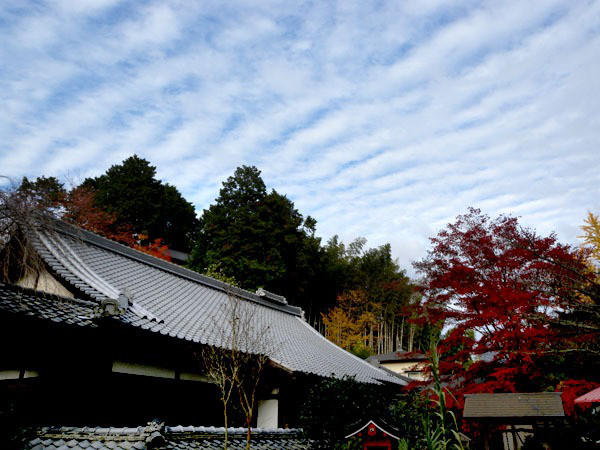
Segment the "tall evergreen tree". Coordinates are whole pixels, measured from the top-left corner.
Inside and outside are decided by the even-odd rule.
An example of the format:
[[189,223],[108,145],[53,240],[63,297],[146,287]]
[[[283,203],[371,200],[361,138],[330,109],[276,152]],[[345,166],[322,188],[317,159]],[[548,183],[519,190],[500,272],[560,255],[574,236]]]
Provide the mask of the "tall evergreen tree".
[[98,177],[86,179],[81,186],[94,191],[96,204],[109,212],[116,215],[118,224],[131,224],[135,233],[147,235],[150,241],[161,237],[172,249],[188,251],[190,239],[197,222],[194,206],[190,202],[186,201],[175,187],[156,179],[156,168],[143,158],[134,155],[125,160],[119,165],[114,165],[109,168],[106,173]]
[[315,221],[310,216],[305,219],[295,208],[293,202],[274,190],[268,192],[259,170],[252,166],[243,166],[236,169],[235,174],[226,180],[215,203],[203,212],[191,255],[189,265],[193,270],[204,271],[217,265],[224,274],[235,278],[242,287],[253,290],[262,287],[284,295],[297,303],[302,303],[311,273],[320,255],[320,240],[314,236]]
[[63,184],[55,177],[51,176],[49,177],[41,176],[32,181],[25,177],[23,177],[18,190],[21,194],[25,194],[30,196],[32,200],[39,204],[40,207],[52,209],[59,207],[68,194]]

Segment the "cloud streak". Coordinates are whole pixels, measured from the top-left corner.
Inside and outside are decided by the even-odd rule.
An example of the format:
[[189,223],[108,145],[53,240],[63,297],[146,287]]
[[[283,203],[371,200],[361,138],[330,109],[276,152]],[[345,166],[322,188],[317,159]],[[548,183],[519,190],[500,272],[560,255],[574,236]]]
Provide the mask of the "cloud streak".
[[346,241],[362,234],[373,245],[389,242],[404,268],[427,251],[427,237],[472,205],[492,214],[513,213],[545,234],[555,229],[562,240],[575,243],[579,225],[587,210],[599,211],[599,145],[600,33],[600,3],[595,1],[553,2],[348,2],[204,2],[195,6],[179,1],[131,3],[100,1],[39,3],[25,7],[17,3],[0,6],[0,101],[0,171],[13,177],[78,173],[82,176],[97,175],[135,151],[159,167],[159,177],[177,186],[201,211],[217,196],[220,183],[240,164],[255,164],[262,170],[267,184],[290,196],[302,213],[312,215],[319,221],[318,232],[326,238],[337,233]]

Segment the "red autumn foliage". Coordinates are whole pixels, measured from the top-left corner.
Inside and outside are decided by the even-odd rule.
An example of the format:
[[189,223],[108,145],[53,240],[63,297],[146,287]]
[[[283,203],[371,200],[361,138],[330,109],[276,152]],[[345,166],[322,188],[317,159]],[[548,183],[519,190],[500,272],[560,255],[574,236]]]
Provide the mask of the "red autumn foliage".
[[464,393],[490,392],[533,392],[553,388],[559,380],[555,375],[557,362],[563,353],[583,348],[586,342],[598,339],[598,331],[563,326],[563,319],[580,299],[578,293],[582,285],[589,281],[585,261],[580,252],[558,242],[555,236],[541,237],[531,230],[520,226],[516,218],[501,216],[494,220],[475,209],[470,209],[467,215],[460,216],[432,239],[433,248],[423,260],[414,265],[423,277],[421,286],[423,301],[417,322],[442,323],[451,330],[439,344],[442,357],[440,372],[443,379],[448,382],[460,405]]
[[[133,246],[136,249],[162,259],[166,260],[170,262],[171,260],[171,256],[168,245],[164,244],[162,238],[158,238],[154,240],[154,241],[144,245],[140,243]],[[146,241],[148,237],[144,236],[140,236],[140,241]]]
[[108,212],[96,206],[94,200],[94,192],[83,187],[75,187],[69,192],[64,204],[66,210],[62,218],[67,221],[87,230],[101,235],[129,246],[133,246],[135,242],[133,232],[131,227],[127,225],[117,225],[117,218],[116,214]]
[[587,393],[600,386],[600,383],[592,382],[585,380],[568,380],[560,382],[555,391],[562,392],[561,396],[564,410],[566,415],[570,416],[577,417],[578,413],[590,408],[593,404],[589,403],[580,403],[576,404],[574,403],[575,399]]
[[116,215],[95,205],[94,192],[84,187],[79,186],[72,189],[62,201],[65,209],[62,219],[89,231],[93,232],[159,258],[171,261],[168,245],[164,244],[161,238],[156,239],[152,242],[147,242],[147,236],[142,235],[136,236],[131,226],[127,224],[120,224]]

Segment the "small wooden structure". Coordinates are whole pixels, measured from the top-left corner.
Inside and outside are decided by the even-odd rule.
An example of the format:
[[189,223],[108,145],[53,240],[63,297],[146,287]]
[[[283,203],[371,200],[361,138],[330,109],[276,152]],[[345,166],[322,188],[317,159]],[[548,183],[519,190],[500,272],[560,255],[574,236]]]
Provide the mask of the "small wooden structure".
[[372,420],[371,420],[352,433],[346,436],[346,440],[355,437],[360,439],[363,446],[363,450],[383,450],[381,449],[391,450],[397,448],[398,437],[388,431],[390,428],[386,426],[386,430]]
[[[560,392],[543,392],[541,393],[502,393],[466,394],[463,415],[464,419],[475,421],[481,423],[488,429],[504,425],[505,429],[501,434],[503,450],[519,450],[528,436],[547,428],[554,421],[560,420],[565,416]],[[489,449],[493,445],[491,435],[487,434],[485,448]]]

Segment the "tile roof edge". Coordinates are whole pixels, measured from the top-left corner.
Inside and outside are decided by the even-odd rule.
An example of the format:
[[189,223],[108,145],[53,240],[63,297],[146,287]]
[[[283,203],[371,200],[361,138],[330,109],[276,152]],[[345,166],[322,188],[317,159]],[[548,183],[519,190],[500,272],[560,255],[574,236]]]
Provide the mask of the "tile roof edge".
[[[225,429],[224,427],[207,426],[199,426],[187,425],[189,426],[177,425],[173,426],[165,425],[165,433],[179,434],[180,433],[212,433],[217,434],[224,433]],[[253,434],[299,434],[303,433],[303,428],[266,428],[252,427],[251,429]],[[227,427],[228,434],[246,434],[248,428],[242,427]]]
[[[304,320],[298,318],[298,320],[304,324],[308,329],[330,345],[343,352],[351,357],[367,366],[370,369],[381,372],[386,376],[381,378],[383,379],[378,379],[373,376],[373,380],[378,383],[381,382],[387,382],[387,378],[394,378],[384,371],[379,368],[372,365],[366,361],[351,353],[340,347],[326,338]],[[401,383],[397,384],[405,385],[409,383],[405,383],[403,379]]]
[[530,396],[537,395],[535,396],[543,395],[562,396],[562,392],[511,392],[507,393],[476,393],[464,394],[464,397],[477,396],[492,396],[513,395],[513,396],[520,395],[525,395]]
[[91,307],[92,308],[98,306],[97,302],[82,299],[75,297],[66,297],[37,290],[31,288],[27,288],[11,283],[0,282],[0,290],[8,290],[17,293],[21,293],[41,298],[45,300],[53,300],[68,303],[72,303],[81,306]]
[[57,231],[76,239],[82,240],[90,244],[103,249],[120,255],[163,271],[218,290],[236,295],[242,298],[264,306],[297,316],[302,316],[303,312],[301,308],[295,306],[279,304],[270,302],[251,292],[228,284],[154,256],[126,246],[117,242],[71,224],[58,220],[55,222]]

